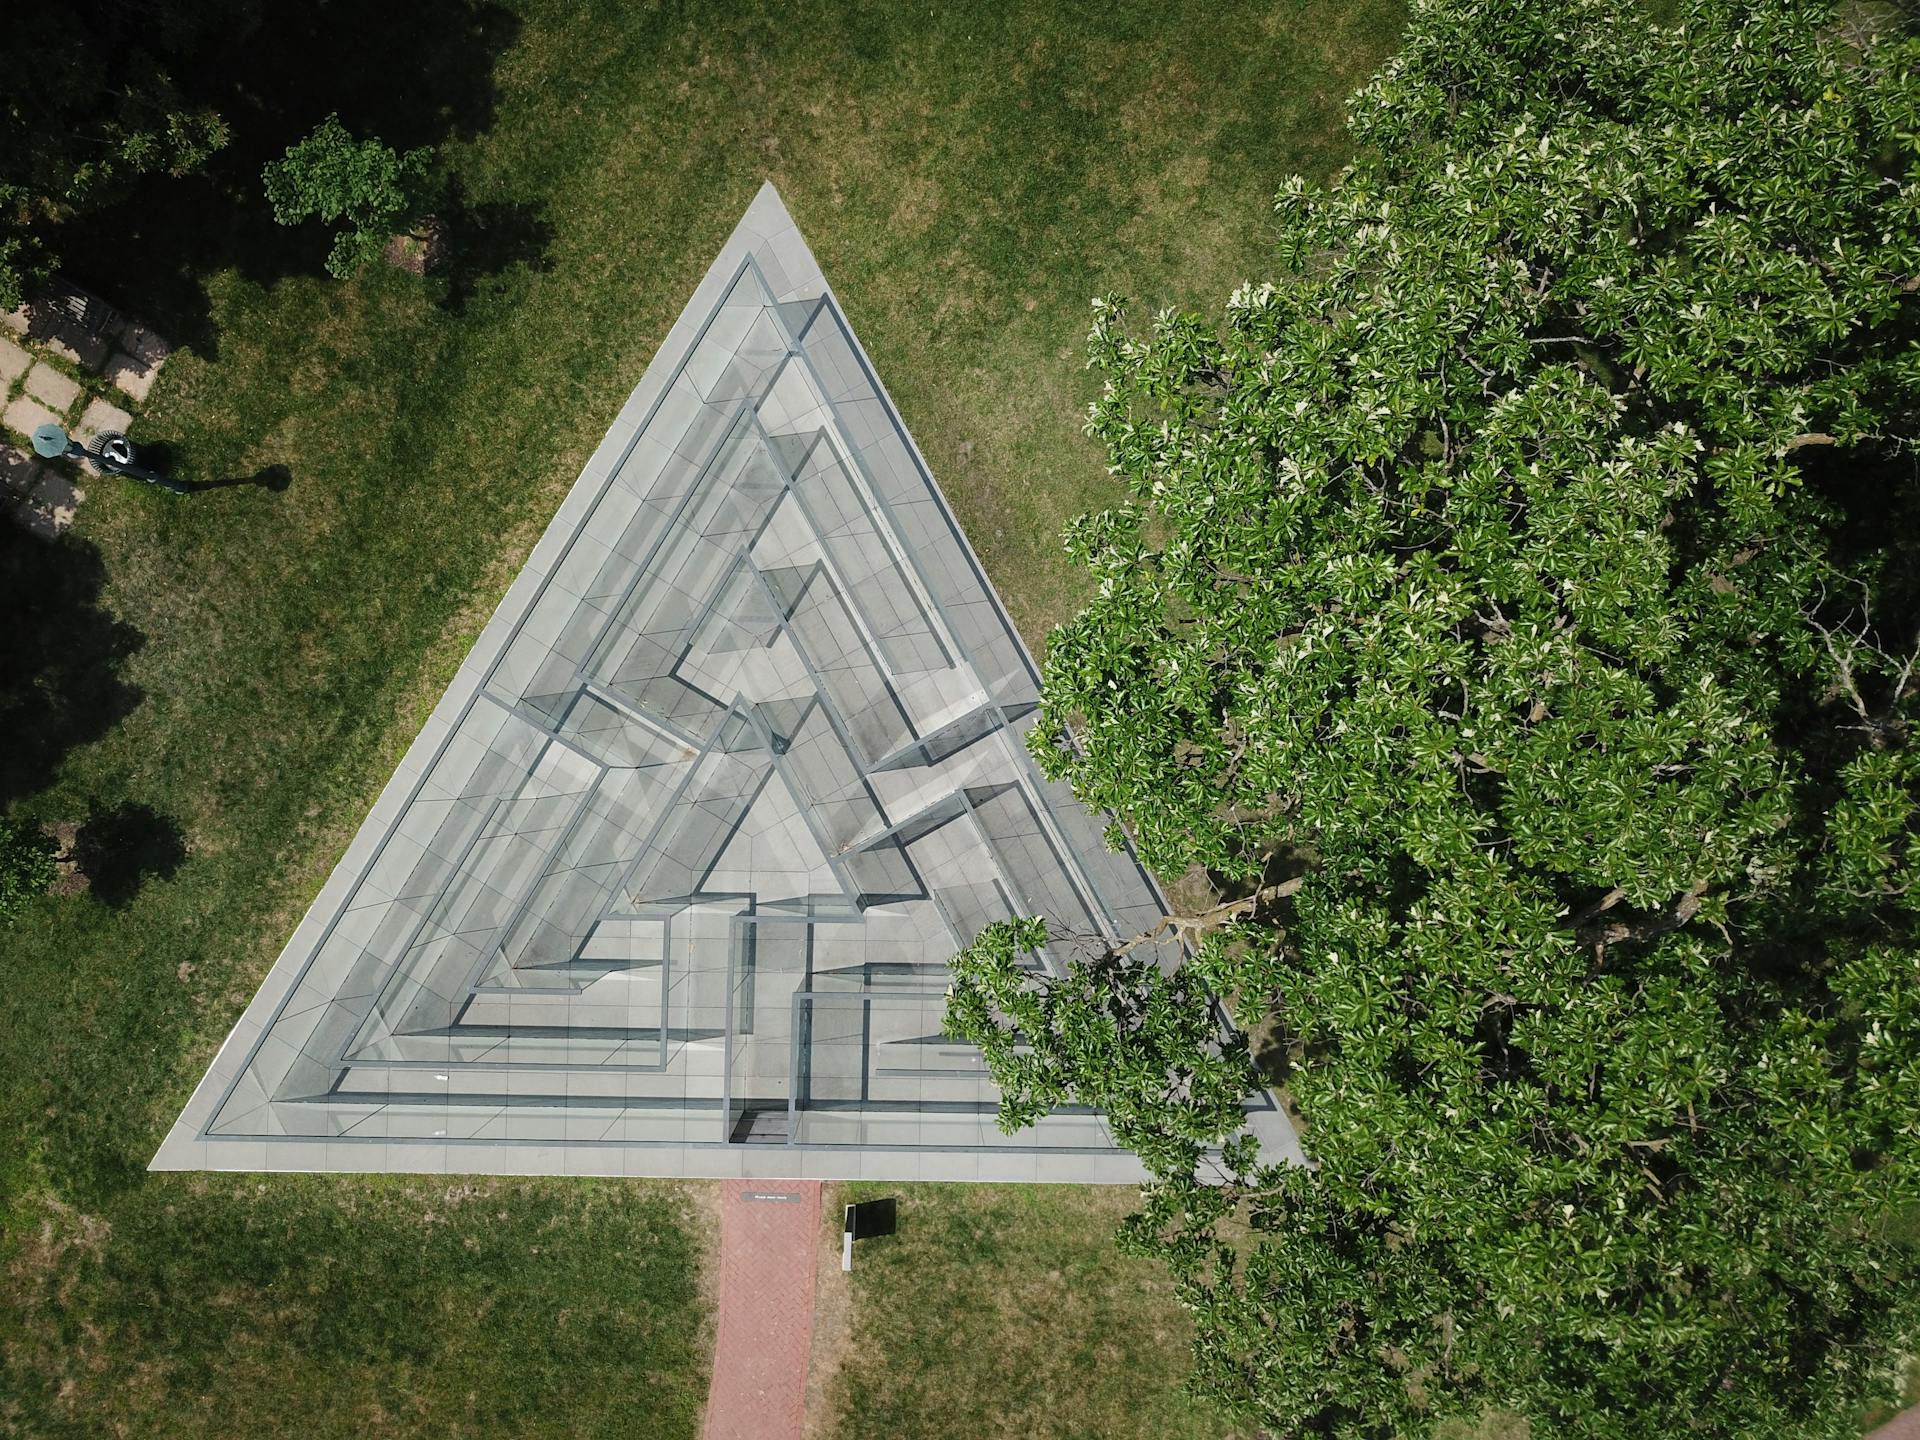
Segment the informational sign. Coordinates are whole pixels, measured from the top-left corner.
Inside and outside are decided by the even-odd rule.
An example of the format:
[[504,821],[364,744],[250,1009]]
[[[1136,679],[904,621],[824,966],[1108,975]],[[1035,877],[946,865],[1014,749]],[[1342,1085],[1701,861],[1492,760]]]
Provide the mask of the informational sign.
[[843,1227],[842,1271],[851,1271],[854,1240],[893,1235],[897,1227],[896,1200],[890,1197],[846,1205]]
[[846,1205],[845,1230],[856,1239],[866,1239],[895,1234],[897,1226],[896,1199],[889,1197]]

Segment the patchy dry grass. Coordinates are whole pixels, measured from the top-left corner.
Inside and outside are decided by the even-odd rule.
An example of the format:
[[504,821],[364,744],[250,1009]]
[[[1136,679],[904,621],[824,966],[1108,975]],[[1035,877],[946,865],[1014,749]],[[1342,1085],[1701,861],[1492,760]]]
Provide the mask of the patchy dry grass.
[[391,1434],[459,1436],[691,1435],[704,1399],[706,1341],[694,1295],[702,1280],[694,1199],[685,1187],[588,1182],[564,1186],[480,1179],[176,1176],[153,1181],[115,1203],[111,1222],[48,1197],[16,1197],[4,1274],[6,1385],[0,1403],[0,1434],[153,1437],[297,1433],[317,1440]]
[[811,1343],[805,1405],[805,1440],[838,1440],[841,1375],[853,1350],[853,1321],[851,1287],[848,1276],[841,1270],[844,1205],[854,1197],[854,1187],[831,1183],[824,1188],[820,1231],[817,1244],[815,1273],[814,1330]]
[[[284,491],[241,484],[179,499],[137,486],[93,485],[65,557],[101,567],[97,604],[134,638],[87,661],[118,678],[129,712],[0,797],[47,821],[74,820],[96,804],[140,803],[179,827],[187,859],[116,909],[88,896],[49,897],[0,941],[0,1434],[503,1434],[690,1433],[704,1386],[698,1227],[672,1192],[530,1181],[440,1224],[442,1182],[150,1178],[143,1166],[759,181],[779,184],[1021,627],[1036,643],[1084,594],[1056,542],[1068,517],[1112,498],[1099,455],[1079,430],[1094,384],[1079,362],[1088,297],[1104,290],[1216,309],[1237,281],[1264,268],[1268,197],[1288,172],[1325,173],[1341,159],[1340,101],[1392,45],[1398,0],[1284,0],[1266,7],[1153,3],[906,7],[870,0],[765,7],[525,0],[502,12],[489,101],[444,152],[471,205],[497,207],[539,243],[463,284],[377,266],[345,285],[318,274],[323,241],[265,224],[253,162],[101,230],[116,237],[92,283],[186,345],[162,374],[137,438],[169,442],[182,475],[213,480],[287,467]],[[988,1426],[1111,1418],[1109,1433],[1207,1433],[1172,1392],[1183,1342],[1163,1292],[1112,1254],[1104,1193],[932,1198],[901,1247],[939,1227],[946,1267],[921,1279],[875,1255],[861,1287],[865,1313],[928,1289],[981,1322],[954,1380],[927,1383]],[[441,84],[430,6],[389,6],[361,72],[331,78],[378,100]],[[938,1414],[874,1371],[853,1380],[854,1418]],[[997,1274],[1030,1306],[1006,1334]],[[944,1341],[920,1330],[908,1349],[931,1367]],[[992,1368],[1006,1349],[1032,1360],[1028,1376]],[[967,1374],[1003,1393],[959,1394]]]
[[994,1440],[1065,1440],[1069,1437],[1152,1440],[1231,1436],[1239,1433],[1179,1388],[1186,1370],[1189,1330],[1161,1267],[1120,1256],[1111,1237],[1134,1197],[1131,1189],[937,1185],[847,1186],[845,1200],[888,1194],[898,1197],[898,1233],[860,1242],[850,1283],[850,1334],[833,1393],[835,1418],[821,1432],[841,1440]]

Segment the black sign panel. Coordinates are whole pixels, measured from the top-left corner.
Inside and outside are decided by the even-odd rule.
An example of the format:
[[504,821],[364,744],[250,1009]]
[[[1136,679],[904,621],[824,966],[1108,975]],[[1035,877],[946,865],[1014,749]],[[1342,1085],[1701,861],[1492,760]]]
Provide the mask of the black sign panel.
[[845,1232],[857,1240],[892,1235],[896,1230],[896,1199],[884,1198],[851,1204],[846,1207]]

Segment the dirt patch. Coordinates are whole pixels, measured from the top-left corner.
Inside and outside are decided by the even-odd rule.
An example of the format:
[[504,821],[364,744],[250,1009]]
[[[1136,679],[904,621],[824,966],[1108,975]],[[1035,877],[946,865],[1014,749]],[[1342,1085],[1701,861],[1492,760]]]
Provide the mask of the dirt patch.
[[[720,1233],[723,1191],[718,1181],[689,1181],[682,1187],[684,1221],[695,1239],[700,1257],[697,1284],[701,1317],[698,1348],[707,1359],[703,1369],[710,1374],[716,1345],[720,1281]],[[705,1435],[706,1401],[703,1397],[693,1434]]]
[[1171,912],[1178,915],[1195,915],[1205,911],[1219,903],[1220,897],[1203,866],[1194,865],[1166,886],[1167,899]]
[[699,1294],[707,1312],[709,1331],[718,1301],[719,1287],[719,1259],[722,1191],[718,1182],[689,1181],[681,1188],[685,1204],[685,1219],[689,1230],[696,1238],[702,1257],[699,1275]]
[[71,896],[83,893],[90,887],[89,878],[79,865],[75,853],[79,825],[72,821],[57,821],[47,828],[57,847],[56,876],[50,892],[57,896]]
[[424,275],[440,263],[444,255],[444,228],[438,218],[430,215],[422,219],[415,231],[391,236],[382,252],[386,263],[415,275]]
[[851,1348],[852,1324],[852,1299],[847,1277],[840,1268],[844,1217],[842,1187],[829,1184],[823,1190],[821,1228],[817,1252],[813,1334],[806,1394],[806,1440],[831,1440],[838,1428],[839,1406],[836,1390],[840,1369]]
[[1178,189],[1196,190],[1205,185],[1210,177],[1211,161],[1205,154],[1189,154],[1176,157],[1166,166],[1167,179]]
[[910,236],[922,235],[931,227],[941,212],[943,199],[940,187],[925,175],[916,175],[900,186],[890,219],[891,227],[895,232]]
[[81,1212],[50,1193],[39,1196],[40,1223],[29,1231],[22,1227],[22,1237],[9,1266],[10,1276],[23,1290],[35,1291],[65,1306],[79,1277],[79,1259],[86,1256],[96,1261],[102,1257],[113,1230],[104,1219]]

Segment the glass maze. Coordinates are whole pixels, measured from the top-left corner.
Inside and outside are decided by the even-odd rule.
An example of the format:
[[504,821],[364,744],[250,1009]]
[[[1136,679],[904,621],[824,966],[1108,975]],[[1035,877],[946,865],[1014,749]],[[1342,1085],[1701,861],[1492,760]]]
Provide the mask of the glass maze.
[[994,1127],[995,1095],[976,1052],[942,1034],[947,960],[990,920],[1045,915],[1056,939],[1028,962],[1039,968],[1151,927],[1164,908],[1150,878],[1062,788],[1041,778],[1024,748],[1038,698],[1033,666],[800,237],[769,187],[749,211],[155,1161],[161,1167],[1124,1180],[1138,1173],[1093,1112],[1062,1111],[1015,1137]]

